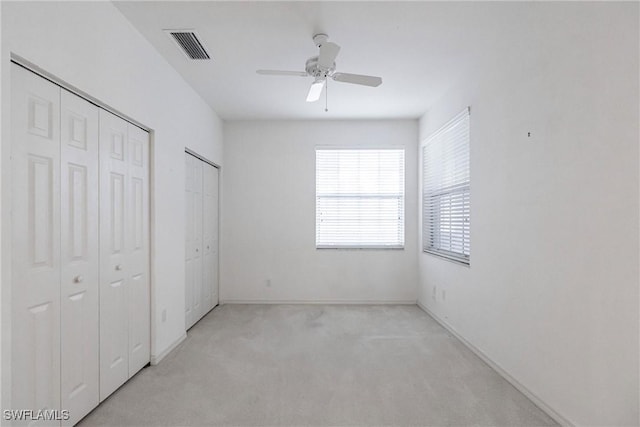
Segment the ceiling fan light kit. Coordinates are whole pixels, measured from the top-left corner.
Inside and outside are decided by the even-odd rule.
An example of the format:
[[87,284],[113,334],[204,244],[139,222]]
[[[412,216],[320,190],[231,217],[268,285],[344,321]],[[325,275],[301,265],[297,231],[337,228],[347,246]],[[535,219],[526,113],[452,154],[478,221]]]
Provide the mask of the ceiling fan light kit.
[[376,87],[383,83],[381,77],[335,72],[336,66],[335,60],[340,50],[340,46],[332,42],[328,42],[328,35],[320,33],[313,36],[313,40],[315,44],[319,49],[319,55],[309,58],[306,62],[304,72],[298,71],[264,70],[257,70],[257,73],[263,75],[314,77],[314,81],[311,86],[306,99],[307,102],[314,102],[319,99],[328,77],[338,82],[363,85],[365,86]]
[[311,86],[308,93],[306,100],[308,102],[313,102],[317,101],[320,97],[323,88],[325,83],[325,80],[319,79],[321,80],[316,80]]

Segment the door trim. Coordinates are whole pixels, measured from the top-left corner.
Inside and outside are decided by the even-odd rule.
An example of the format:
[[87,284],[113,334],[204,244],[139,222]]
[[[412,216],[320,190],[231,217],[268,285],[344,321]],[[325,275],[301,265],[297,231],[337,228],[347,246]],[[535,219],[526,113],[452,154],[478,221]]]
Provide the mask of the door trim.
[[189,149],[190,148],[185,147],[185,153],[186,153],[202,161],[219,170],[221,170],[221,166],[210,160],[202,156],[194,151]]

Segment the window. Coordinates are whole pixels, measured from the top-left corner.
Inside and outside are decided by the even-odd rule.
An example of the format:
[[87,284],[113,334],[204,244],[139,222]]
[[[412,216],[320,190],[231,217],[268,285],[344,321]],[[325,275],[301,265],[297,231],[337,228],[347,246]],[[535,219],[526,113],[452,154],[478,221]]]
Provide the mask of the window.
[[318,149],[316,151],[316,248],[404,248],[404,149]]
[[423,148],[423,251],[468,264],[470,261],[470,172],[469,149],[469,109],[467,108],[428,138]]

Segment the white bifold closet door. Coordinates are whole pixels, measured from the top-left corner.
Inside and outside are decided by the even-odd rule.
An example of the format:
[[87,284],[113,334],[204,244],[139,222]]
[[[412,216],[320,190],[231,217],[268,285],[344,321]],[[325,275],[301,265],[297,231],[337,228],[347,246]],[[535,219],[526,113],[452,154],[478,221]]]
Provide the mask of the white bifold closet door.
[[13,64],[12,69],[12,196],[12,311],[11,406],[15,409],[60,409],[60,345],[60,276],[61,272],[60,241],[60,88]]
[[98,234],[99,228],[98,171],[99,108],[83,99],[65,90],[61,90],[61,309],[61,408],[69,410],[69,425],[75,424],[99,403],[99,314],[98,310],[99,256]]
[[98,259],[98,107],[46,80],[16,65],[12,65],[12,208],[12,260],[12,407],[22,409],[68,409],[70,417],[64,424],[75,424],[98,404],[99,369],[98,324],[99,320],[98,293],[99,270]]
[[185,321],[187,330],[200,319],[218,303],[218,169],[199,159],[185,152],[186,179],[185,184],[185,226]]
[[[148,134],[80,97],[17,65],[12,63],[11,120],[12,155],[11,170],[11,257],[12,261],[11,310],[11,409],[69,410],[70,419],[61,423],[75,424],[125,381],[150,361],[149,221]],[[61,425],[60,420],[43,421],[28,424]]]
[[202,206],[203,198],[203,172],[202,161],[186,153],[186,212],[185,249],[186,253],[185,278],[186,283],[185,294],[185,313],[187,330],[204,315],[201,296],[203,284],[202,257],[202,238],[203,216]]
[[107,111],[100,110],[100,194],[101,216],[100,237],[101,267],[100,284],[100,400],[102,401],[147,363],[150,356],[149,246],[148,175],[148,134]]
[[217,305],[219,301],[218,284],[219,254],[218,248],[219,244],[219,169],[207,163],[203,162],[203,249],[204,253],[203,258],[203,281],[205,285],[203,286],[206,311],[208,311]]

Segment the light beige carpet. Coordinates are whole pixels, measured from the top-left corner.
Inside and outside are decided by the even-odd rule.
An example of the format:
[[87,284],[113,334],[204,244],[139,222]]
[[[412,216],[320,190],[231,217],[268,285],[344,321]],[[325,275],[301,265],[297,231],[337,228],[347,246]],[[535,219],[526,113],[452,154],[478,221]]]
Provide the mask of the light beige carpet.
[[215,309],[189,331],[187,340],[157,366],[145,368],[84,419],[82,425],[138,426],[143,425],[325,426],[332,425],[425,425],[434,426],[453,425],[531,426],[556,425],[551,419],[416,306],[226,305]]

